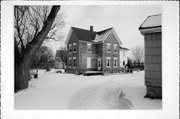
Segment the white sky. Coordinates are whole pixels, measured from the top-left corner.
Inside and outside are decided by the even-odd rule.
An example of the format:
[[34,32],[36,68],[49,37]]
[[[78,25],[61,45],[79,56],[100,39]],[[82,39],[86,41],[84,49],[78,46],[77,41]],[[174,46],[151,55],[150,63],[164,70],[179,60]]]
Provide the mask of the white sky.
[[[144,45],[144,42],[143,37],[140,33],[138,29],[139,27],[142,23],[149,15],[160,14],[161,12],[161,6],[149,5],[97,5],[63,5],[65,6],[61,6],[61,10],[65,13],[65,19],[66,25],[63,31],[66,37],[71,27],[72,26],[80,28],[87,29],[89,29],[90,25],[94,26],[94,31],[98,31],[113,27],[119,36],[123,44],[122,46],[126,47],[130,49],[135,46],[138,45]],[[66,38],[65,36],[65,39],[59,43],[55,43],[57,44],[52,46],[54,46],[53,50],[59,48],[63,45]]]

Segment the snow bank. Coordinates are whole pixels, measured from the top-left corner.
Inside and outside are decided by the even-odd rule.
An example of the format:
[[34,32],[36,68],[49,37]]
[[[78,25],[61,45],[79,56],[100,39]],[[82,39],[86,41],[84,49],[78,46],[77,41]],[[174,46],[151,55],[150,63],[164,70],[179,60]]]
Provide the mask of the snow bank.
[[15,109],[161,109],[161,100],[151,100],[144,97],[145,93],[144,78],[144,72],[136,72],[132,74],[120,74],[104,76],[86,76],[70,74],[65,74],[55,73],[51,72],[53,73],[48,73],[40,75],[38,79],[34,79],[28,84],[30,85],[28,89],[22,91],[15,94]]

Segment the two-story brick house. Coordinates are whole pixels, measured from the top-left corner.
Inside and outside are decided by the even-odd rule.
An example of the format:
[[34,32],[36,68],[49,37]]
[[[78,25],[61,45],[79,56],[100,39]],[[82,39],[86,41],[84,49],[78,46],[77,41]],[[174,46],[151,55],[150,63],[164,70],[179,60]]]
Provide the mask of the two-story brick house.
[[67,38],[66,42],[68,53],[68,59],[67,72],[74,73],[84,73],[87,71],[100,71],[104,73],[107,72],[111,73],[115,72],[119,72],[119,46],[122,44],[117,34],[114,29],[115,28],[111,28],[97,32],[93,31],[93,27],[91,25],[90,30],[88,30],[72,27],[71,28]]

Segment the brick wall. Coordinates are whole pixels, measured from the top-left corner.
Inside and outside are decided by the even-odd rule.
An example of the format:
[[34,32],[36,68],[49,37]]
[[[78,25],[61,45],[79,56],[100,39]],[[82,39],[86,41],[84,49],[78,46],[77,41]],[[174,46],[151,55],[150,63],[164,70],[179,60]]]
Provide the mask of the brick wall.
[[96,51],[97,55],[102,56],[103,54],[103,44],[102,43],[100,44],[95,44]]
[[[69,41],[67,45],[68,56],[67,71],[73,73],[79,73],[77,72],[79,68],[79,52],[78,54],[79,50],[78,46],[79,48],[79,43],[77,39],[77,38],[73,32],[72,34]],[[73,61],[73,57],[76,57],[75,69],[73,66],[74,62]],[[69,58],[72,58],[71,63],[71,67],[69,67]],[[71,44],[71,54],[69,51],[69,44]],[[77,49],[76,50],[76,52],[73,51],[73,48]],[[76,43],[76,45],[73,45],[73,43]]]
[[[119,72],[119,45],[114,35],[111,33],[104,42],[103,45],[103,61],[102,62],[103,66],[103,70],[104,72],[108,72],[112,73],[115,72]],[[110,68],[107,68],[106,65],[106,57],[111,57],[111,61]],[[113,65],[113,58],[116,57],[117,57],[117,64],[118,62],[117,67],[118,68],[114,68]],[[107,43],[110,43],[111,45],[111,53],[107,53]],[[114,48],[113,44],[118,44],[117,53],[114,53],[114,49],[113,51]]]
[[[97,44],[92,44],[91,46],[92,52],[90,53],[87,52],[87,43],[85,42],[79,42],[79,63],[80,61],[79,66],[80,73],[81,72],[87,70],[96,70],[97,68],[97,56],[98,58],[97,52],[98,48],[97,50]],[[91,57],[91,68],[87,69],[87,57]]]
[[151,97],[161,98],[162,96],[162,62],[162,52],[161,41],[162,43],[161,37],[161,33],[153,33],[151,34],[145,34],[145,84],[147,88],[147,92],[146,96]]

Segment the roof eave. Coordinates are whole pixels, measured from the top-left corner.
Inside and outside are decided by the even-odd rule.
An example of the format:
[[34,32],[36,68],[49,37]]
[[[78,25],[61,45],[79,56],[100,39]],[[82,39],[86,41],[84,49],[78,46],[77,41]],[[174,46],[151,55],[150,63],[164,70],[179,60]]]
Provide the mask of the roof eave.
[[89,41],[79,40],[78,40],[79,42],[86,43],[98,44],[102,42],[100,42]]
[[139,28],[139,29],[142,35],[150,33],[156,33],[161,32],[161,26],[157,26],[159,27],[153,27]]
[[119,48],[123,50],[130,50],[130,49],[120,46]]
[[162,26],[160,24],[159,26],[155,26],[143,27],[139,27],[139,30],[144,29],[157,28]]

